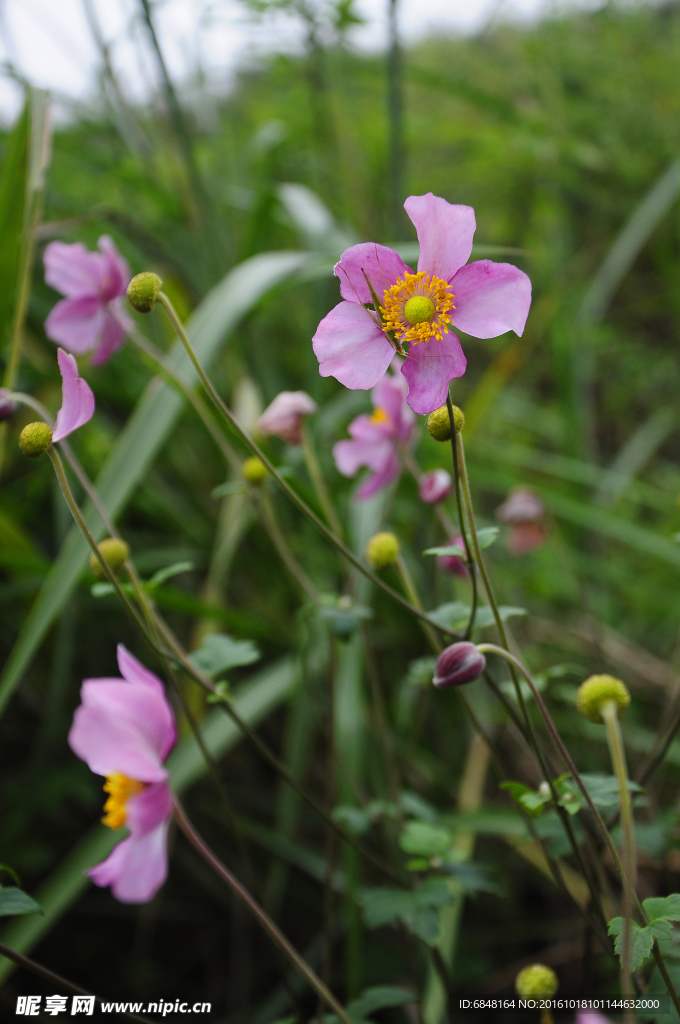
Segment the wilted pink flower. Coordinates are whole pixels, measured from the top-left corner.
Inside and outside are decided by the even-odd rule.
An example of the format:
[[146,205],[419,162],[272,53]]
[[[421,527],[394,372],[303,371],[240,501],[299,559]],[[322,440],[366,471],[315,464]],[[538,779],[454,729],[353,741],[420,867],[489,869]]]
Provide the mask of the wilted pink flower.
[[[468,580],[470,575],[469,571],[462,557],[455,555],[442,555],[437,557],[437,564],[440,569]],[[459,547],[461,551],[465,551],[464,540],[461,533],[447,541],[447,546],[455,545]]]
[[123,307],[123,296],[130,278],[129,266],[108,236],[101,236],[98,242],[99,252],[88,251],[82,243],[69,244],[57,241],[51,242],[44,251],[45,279],[48,284],[66,297],[57,303],[50,313],[45,323],[45,330],[48,337],[77,355],[93,351],[92,365],[103,364],[119,347],[131,323]]
[[495,512],[496,518],[510,527],[506,542],[508,550],[513,554],[520,555],[536,549],[544,542],[547,531],[543,521],[547,510],[544,502],[534,491],[525,487],[519,487],[512,490],[507,499]]
[[95,402],[93,393],[86,381],[79,377],[75,357],[58,348],[57,357],[60,371],[62,378],[62,405],[58,412],[52,437],[53,443],[62,440],[91,419],[95,408]]
[[443,500],[450,494],[453,483],[452,478],[446,470],[442,469],[436,469],[422,475],[419,480],[419,496],[422,501],[429,504],[434,504]]
[[301,422],[303,418],[316,412],[318,407],[315,401],[304,391],[283,391],[274,399],[257,421],[257,426],[262,433],[277,436],[291,444],[299,444],[301,440]]
[[174,716],[160,680],[132,656],[123,646],[118,645],[118,663],[123,679],[85,679],[81,691],[81,705],[77,708],[68,739],[71,748],[95,774],[106,776],[105,792],[109,794],[104,806],[104,823],[115,830],[126,825],[130,833],[113,851],[107,859],[87,872],[97,886],[111,886],[115,898],[126,903],[143,903],[151,899],[167,877],[167,830],[172,811],[172,801],[163,764],[176,740]]
[[[400,345],[408,344],[408,353],[401,370],[409,384],[408,403],[415,412],[426,415],[444,404],[449,381],[464,374],[467,362],[452,326],[477,338],[493,338],[511,329],[520,336],[523,332],[531,301],[531,285],[528,277],[515,266],[482,260],[469,264],[476,221],[472,207],[452,204],[431,194],[409,197],[403,205],[415,227],[421,248],[416,275],[393,249],[373,243],[360,243],[345,251],[335,269],[343,300],[322,320],[312,341],[322,376],[333,376],[350,389],[369,389],[383,376],[396,351],[386,332],[393,332]],[[381,312],[368,310],[365,306],[374,303],[369,282],[377,297]]]
[[370,397],[376,411],[370,416],[363,414],[355,418],[349,425],[348,430],[352,439],[339,441],[333,446],[333,456],[338,469],[344,476],[353,477],[361,466],[365,466],[372,470],[372,474],[360,487],[356,495],[359,500],[367,499],[394,480],[401,470],[400,450],[411,440],[415,417],[405,402],[407,387],[406,382],[401,376],[387,373],[373,389]]

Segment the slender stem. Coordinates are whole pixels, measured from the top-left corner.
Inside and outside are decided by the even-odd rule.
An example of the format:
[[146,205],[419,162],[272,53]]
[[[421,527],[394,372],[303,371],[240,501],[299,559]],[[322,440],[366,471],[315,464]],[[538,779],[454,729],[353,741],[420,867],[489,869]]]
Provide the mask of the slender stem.
[[364,564],[344,543],[309,507],[306,503],[277,471],[266,455],[242,427],[218,394],[200,363],[187,336],[183,326],[167,296],[161,291],[158,298],[175,330],[186,350],[207,393],[214,405],[254,455],[260,459],[279,486],[289,498],[312,523],[342,554],[351,563],[379,588],[415,616],[428,623],[434,628],[448,635],[459,638],[455,631],[441,626],[432,620],[423,612],[412,605]]
[[469,639],[473,629],[478,600],[478,586],[476,566],[471,550],[463,512],[463,503],[461,493],[461,476],[460,472],[455,420],[453,404],[450,396],[447,392],[447,406],[451,435],[452,462],[453,470],[455,495],[460,532],[463,539],[466,555],[466,565],[471,578],[472,594],[470,617],[464,635],[464,639]]
[[607,701],[601,709],[601,715],[605,725],[612,764],[618,782],[623,840],[623,861],[625,869],[623,911],[624,920],[623,941],[623,953],[621,959],[623,995],[629,996],[633,994],[633,989],[630,971],[630,955],[632,904],[632,892],[635,885],[636,859],[633,814],[624,747],[619,725],[618,709],[614,701]]
[[[410,573],[401,553],[397,555],[397,568],[406,593],[414,607],[422,610],[422,603]],[[442,651],[443,646],[437,635],[428,623],[421,622],[422,628],[427,638],[435,653],[438,654]]]
[[267,531],[281,559],[290,573],[310,600],[316,605],[320,604],[321,599],[317,588],[294,556],[277,522],[271,499],[263,486],[258,494],[263,520]]
[[331,500],[312,440],[306,424],[302,423],[300,428],[301,444],[307,468],[321,506],[324,511],[328,524],[337,536],[342,539],[343,533],[341,524]]
[[190,843],[216,873],[230,888],[234,894],[253,916],[295,968],[344,1024],[355,1024],[332,993],[292,945],[274,922],[254,898],[208,847],[192,825],[177,798],[173,797],[176,820]]
[[[0,943],[0,954],[39,977],[47,981],[79,995],[91,996],[94,994],[54,972],[2,943]],[[119,1009],[118,1013],[125,1018],[148,1024],[153,1024],[148,1019]],[[95,1001],[100,1004],[104,1002],[101,997],[94,995]]]

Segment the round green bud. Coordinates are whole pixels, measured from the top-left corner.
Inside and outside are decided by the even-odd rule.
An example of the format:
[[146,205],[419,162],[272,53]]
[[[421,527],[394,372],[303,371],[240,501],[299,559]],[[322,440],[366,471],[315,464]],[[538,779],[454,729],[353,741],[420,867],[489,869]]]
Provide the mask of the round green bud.
[[[435,440],[442,442],[449,441],[451,437],[450,420],[447,406],[444,405],[428,415],[426,423],[428,431]],[[454,405],[453,409],[455,430],[459,432],[462,431],[464,424],[464,415],[461,409]]]
[[263,484],[267,477],[268,471],[263,462],[257,457],[253,456],[244,460],[241,467],[241,472],[244,479],[250,484],[256,486]]
[[404,316],[411,324],[416,325],[420,323],[431,321],[435,312],[435,308],[434,304],[430,298],[424,295],[416,295],[407,300],[404,309]]
[[52,442],[52,431],[47,423],[40,421],[31,423],[24,427],[20,434],[18,443],[23,454],[29,457],[34,458],[38,457],[46,452],[49,448]]
[[136,311],[143,313],[152,312],[162,286],[162,279],[153,272],[143,272],[132,278],[127,289],[127,299]]
[[541,999],[550,998],[558,990],[558,979],[554,971],[545,965],[536,963],[523,968],[515,978],[515,990],[522,999]]
[[604,674],[591,676],[580,685],[577,695],[577,709],[591,722],[602,723],[603,719],[601,712],[604,705],[609,702],[613,702],[617,707],[619,716],[621,716],[630,702],[630,693],[622,681],[610,675]]
[[393,533],[387,532],[381,532],[374,535],[369,541],[366,548],[366,557],[369,564],[372,568],[378,570],[386,568],[396,563],[399,552],[399,543],[397,538]]
[[[116,538],[111,537],[105,539],[98,544],[98,550],[111,570],[114,575],[117,575],[130,553],[129,545],[120,538]],[[102,568],[98,560],[92,552],[89,558],[89,565],[91,570],[96,577],[102,580],[106,578]]]

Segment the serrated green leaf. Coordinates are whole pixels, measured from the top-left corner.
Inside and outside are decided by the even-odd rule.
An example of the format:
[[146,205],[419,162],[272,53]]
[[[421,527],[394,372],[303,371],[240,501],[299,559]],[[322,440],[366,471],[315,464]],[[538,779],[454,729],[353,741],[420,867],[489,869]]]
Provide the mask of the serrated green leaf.
[[[634,971],[639,970],[650,956],[655,939],[669,939],[673,932],[672,926],[668,920],[657,920],[644,927],[640,927],[635,921],[631,919],[630,940],[630,969]],[[615,945],[615,951],[621,958],[623,951],[624,920],[621,916],[610,920],[608,927],[609,934],[616,936]]]
[[442,854],[451,845],[451,836],[448,830],[420,821],[410,821],[406,825],[399,838],[399,846],[407,854],[426,857],[433,857]]
[[200,647],[190,655],[191,659],[204,673],[214,678],[233,668],[245,666],[257,662],[261,657],[260,651],[251,640],[237,641],[225,634],[209,634],[204,639]]
[[680,894],[675,893],[666,897],[652,898],[648,898],[643,901],[643,906],[650,920],[650,923],[662,919],[670,921],[680,921]]
[[35,913],[43,914],[43,911],[40,905],[20,889],[16,887],[6,887],[0,886],[0,916],[16,916]]

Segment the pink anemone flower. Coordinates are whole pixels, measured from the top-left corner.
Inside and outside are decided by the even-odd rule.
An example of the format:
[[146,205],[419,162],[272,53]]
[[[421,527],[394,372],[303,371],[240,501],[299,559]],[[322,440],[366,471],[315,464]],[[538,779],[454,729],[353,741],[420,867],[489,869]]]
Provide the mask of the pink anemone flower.
[[428,414],[444,404],[449,381],[464,374],[467,361],[453,327],[480,339],[492,338],[511,330],[522,335],[531,303],[531,284],[527,275],[513,265],[481,260],[468,264],[476,222],[472,207],[452,204],[431,194],[409,197],[403,205],[416,228],[421,253],[415,275],[394,250],[375,243],[361,243],[346,250],[335,268],[343,300],[320,323],[312,342],[322,376],[333,376],[349,389],[369,389],[384,375],[396,350],[389,331],[402,355],[404,343],[409,347],[401,371],[409,384],[408,403],[417,414]]
[[62,440],[91,419],[95,409],[95,402],[93,393],[86,381],[79,377],[75,357],[58,348],[57,357],[60,371],[62,378],[62,405],[57,414],[55,425],[52,435],[52,441],[57,442]]
[[354,476],[360,467],[367,466],[372,472],[359,489],[356,496],[358,500],[365,500],[397,478],[401,469],[400,453],[412,438],[415,417],[405,402],[407,386],[405,380],[398,375],[386,374],[374,387],[371,394],[374,411],[372,415],[361,414],[348,425],[351,440],[341,440],[334,445],[332,452],[338,471],[348,477]]
[[421,476],[418,482],[420,500],[429,504],[435,504],[445,499],[451,493],[453,482],[451,475],[445,469],[437,469],[425,473]]
[[123,307],[123,297],[131,276],[127,262],[120,254],[111,238],[102,235],[98,242],[99,252],[89,252],[82,243],[69,244],[58,241],[51,242],[44,251],[45,280],[53,288],[65,296],[51,311],[45,323],[45,330],[48,337],[77,355],[93,352],[92,365],[99,365],[107,361],[120,346],[126,333],[132,324]]
[[172,812],[172,800],[163,764],[176,740],[175,720],[161,681],[132,656],[123,645],[118,645],[118,663],[122,678],[84,680],[81,691],[81,704],[76,710],[68,741],[75,754],[86,762],[91,771],[107,778],[103,789],[107,794],[102,822],[115,830],[127,826],[129,834],[103,862],[86,872],[97,886],[111,886],[114,897],[124,903],[143,903],[151,899],[167,877],[167,831]]
[[290,444],[301,444],[301,426],[303,418],[316,412],[318,407],[315,401],[304,391],[291,392],[283,391],[277,395],[257,421],[257,426],[262,434],[278,436]]
[[495,513],[497,520],[510,525],[506,541],[507,548],[511,554],[518,555],[529,553],[542,545],[546,538],[547,532],[544,520],[547,512],[545,502],[531,489],[520,486],[512,490],[507,498]]

